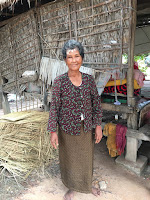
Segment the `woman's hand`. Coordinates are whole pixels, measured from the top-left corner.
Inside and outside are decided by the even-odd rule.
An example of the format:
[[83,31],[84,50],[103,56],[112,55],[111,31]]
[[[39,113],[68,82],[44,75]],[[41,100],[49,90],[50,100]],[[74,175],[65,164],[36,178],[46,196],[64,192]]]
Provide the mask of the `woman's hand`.
[[50,142],[51,140],[51,145],[56,149],[57,149],[58,143],[58,136],[56,132],[52,132],[51,135]]
[[98,126],[97,124],[95,131],[95,144],[97,144],[101,141],[102,137],[102,130],[101,126]]

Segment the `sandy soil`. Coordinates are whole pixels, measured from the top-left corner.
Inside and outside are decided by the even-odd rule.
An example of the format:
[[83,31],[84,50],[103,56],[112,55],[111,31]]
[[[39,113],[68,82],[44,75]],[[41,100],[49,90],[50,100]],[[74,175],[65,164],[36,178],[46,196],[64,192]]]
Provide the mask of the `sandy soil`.
[[[109,156],[106,144],[106,138],[103,138],[100,144],[96,145],[95,149],[94,170],[93,183],[96,184],[101,181],[105,181],[107,184],[107,188],[101,192],[101,197],[95,197],[91,194],[86,194],[76,193],[74,199],[75,200],[133,200],[150,200],[150,174],[144,175],[140,177],[132,173],[120,166],[115,163],[115,159]],[[67,189],[62,183],[60,178],[59,163],[55,161],[50,168],[49,166],[48,171],[49,177],[45,176],[39,181],[34,181],[36,182],[31,184],[30,182],[26,189],[21,191],[23,192],[18,196],[14,197],[13,200],[62,200],[63,196]]]
[[[74,199],[75,200],[150,200],[150,165],[148,165],[148,170],[140,177],[120,166],[115,163],[115,159],[109,156],[106,144],[106,138],[104,137],[99,145],[95,145],[95,150],[93,183],[98,187],[98,183],[101,181],[106,181],[107,188],[101,191],[101,197],[95,197],[91,194],[86,194],[76,193]],[[58,158],[51,162],[50,166],[43,170],[39,171],[35,171],[26,181],[21,183],[19,181],[18,183],[11,177],[9,177],[9,174],[4,177],[0,177],[0,200],[63,200],[63,196],[68,189],[62,184],[60,177],[59,164]],[[150,156],[150,144],[146,143],[145,148],[142,153],[147,152],[146,156]],[[0,115],[3,115],[2,110],[0,110]]]

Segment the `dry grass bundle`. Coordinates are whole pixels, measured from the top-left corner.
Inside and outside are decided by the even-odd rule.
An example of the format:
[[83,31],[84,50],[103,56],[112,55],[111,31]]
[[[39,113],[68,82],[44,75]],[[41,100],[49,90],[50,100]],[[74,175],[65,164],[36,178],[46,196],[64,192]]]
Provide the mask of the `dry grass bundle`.
[[48,112],[29,111],[25,112],[21,112],[8,114],[3,116],[0,120],[0,160],[1,174],[6,170],[10,172],[14,177],[18,176],[22,178],[26,178],[30,173],[34,169],[41,166],[49,164],[49,161],[57,156],[57,152],[52,149],[50,142],[50,138],[47,132],[47,125],[49,113]]

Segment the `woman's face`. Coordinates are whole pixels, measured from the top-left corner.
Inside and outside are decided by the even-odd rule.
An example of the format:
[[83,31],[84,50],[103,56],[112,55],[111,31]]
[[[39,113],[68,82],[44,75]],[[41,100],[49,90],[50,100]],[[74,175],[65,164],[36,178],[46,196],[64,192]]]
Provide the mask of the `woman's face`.
[[72,49],[74,50],[67,50],[67,55],[65,60],[67,67],[68,65],[69,70],[74,71],[79,71],[80,68],[82,64],[82,58],[78,50],[76,49]]

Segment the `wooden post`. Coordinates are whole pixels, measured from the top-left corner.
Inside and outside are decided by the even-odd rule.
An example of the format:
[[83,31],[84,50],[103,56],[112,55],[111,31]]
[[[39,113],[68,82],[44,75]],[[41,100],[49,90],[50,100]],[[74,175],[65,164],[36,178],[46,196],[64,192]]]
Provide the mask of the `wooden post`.
[[5,93],[3,93],[3,100],[2,105],[4,114],[9,114],[11,112],[10,109],[9,102],[8,101],[7,94]]
[[[134,48],[135,36],[136,20],[136,16],[137,0],[129,0],[129,6],[130,12],[129,10],[130,20],[130,30],[129,37],[130,35],[129,45],[128,60],[129,68],[128,66],[127,81],[127,100],[128,106],[135,107],[134,94],[134,73],[133,75],[134,69]],[[129,114],[128,116],[127,125],[129,128],[137,129],[137,114],[136,110],[133,114]]]
[[0,75],[0,109],[3,109],[4,114],[7,114],[11,112],[10,109],[9,102],[8,101],[7,94],[5,93],[3,93],[2,87],[3,83],[3,79],[1,75],[1,72]]
[[[130,28],[129,37],[130,35],[129,44],[128,61],[129,67],[128,65],[127,82],[127,102],[129,107],[133,107],[134,109],[134,111],[131,115],[129,112],[128,116],[127,123],[128,128],[137,129],[138,125],[137,118],[137,112],[135,108],[134,88],[134,50],[135,36],[136,20],[136,16],[137,0],[129,0],[129,6],[130,12],[129,10],[130,22]],[[134,162],[136,162],[137,158],[137,147],[138,141],[136,138],[128,137],[127,136],[126,152],[125,159]]]

